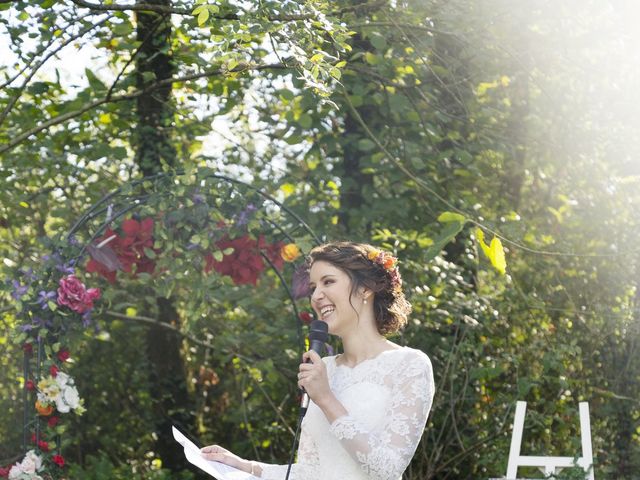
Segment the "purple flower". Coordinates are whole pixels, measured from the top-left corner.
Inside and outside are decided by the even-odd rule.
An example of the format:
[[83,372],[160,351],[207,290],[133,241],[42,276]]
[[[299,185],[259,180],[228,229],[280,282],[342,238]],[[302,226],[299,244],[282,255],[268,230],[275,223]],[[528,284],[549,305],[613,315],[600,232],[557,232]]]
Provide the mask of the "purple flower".
[[201,204],[205,203],[206,199],[206,198],[203,194],[199,193],[199,189],[198,188],[192,196],[192,199],[195,205],[200,204]]
[[34,329],[44,327],[42,326],[47,326],[47,323],[42,319],[34,315],[33,319],[33,323],[30,324],[26,324],[19,327],[21,331],[26,332]]
[[250,203],[246,208],[237,215],[236,220],[236,226],[242,226],[247,224],[251,218],[253,214],[257,209],[257,207]]
[[91,316],[92,310],[87,310],[82,316],[82,323],[84,328],[88,327],[91,323]]
[[75,272],[74,265],[73,267],[74,263],[75,262],[71,261],[67,263],[61,263],[57,265],[56,264],[56,269],[66,275],[73,275]]
[[37,277],[32,268],[27,268],[29,269],[23,269],[19,271],[26,279],[29,283],[32,283]]
[[56,293],[55,291],[51,291],[47,292],[43,290],[41,290],[38,295],[38,303],[41,307],[43,310],[47,310],[49,308],[48,305],[48,301],[52,301],[56,299]]
[[29,285],[22,285],[16,280],[12,280],[13,289],[14,289],[11,295],[15,300],[20,300],[26,293],[28,291]]

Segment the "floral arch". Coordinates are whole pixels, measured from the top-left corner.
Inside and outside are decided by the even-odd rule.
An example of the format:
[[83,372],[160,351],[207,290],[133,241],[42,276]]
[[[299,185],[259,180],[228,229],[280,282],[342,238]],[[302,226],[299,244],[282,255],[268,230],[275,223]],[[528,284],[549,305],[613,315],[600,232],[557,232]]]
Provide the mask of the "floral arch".
[[[208,168],[190,172],[163,173],[131,182],[109,194],[85,211],[66,234],[46,240],[49,253],[35,260],[31,267],[18,269],[12,281],[12,296],[20,324],[14,338],[24,351],[22,400],[24,405],[23,457],[13,464],[0,469],[0,477],[57,479],[65,477],[65,460],[61,453],[67,415],[83,413],[82,385],[77,385],[67,369],[75,347],[101,317],[116,309],[121,299],[117,292],[125,286],[133,292],[150,291],[163,298],[173,297],[187,284],[188,294],[182,296],[181,308],[197,319],[177,333],[202,345],[192,333],[204,329],[217,290],[223,286],[243,299],[257,285],[280,289],[281,295],[271,306],[287,313],[285,323],[291,326],[300,349],[304,347],[303,325],[311,319],[310,313],[299,310],[297,302],[307,294],[302,255],[320,240],[301,218],[268,194],[244,182],[220,175]],[[135,308],[127,307],[125,315],[135,316]]]

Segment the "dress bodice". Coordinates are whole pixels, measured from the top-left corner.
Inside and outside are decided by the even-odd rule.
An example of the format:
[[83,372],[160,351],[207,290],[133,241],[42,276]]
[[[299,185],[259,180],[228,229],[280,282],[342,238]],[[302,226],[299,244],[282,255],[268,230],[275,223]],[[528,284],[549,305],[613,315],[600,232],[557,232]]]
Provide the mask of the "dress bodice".
[[[331,390],[349,413],[330,424],[319,407],[312,402],[303,421],[297,461],[292,468],[290,480],[398,480],[410,462],[422,434],[431,405],[434,391],[432,368],[428,358],[423,352],[406,347],[386,351],[353,367],[336,365],[336,356],[324,357]],[[262,464],[263,469],[262,478],[272,480],[284,480],[287,466]]]

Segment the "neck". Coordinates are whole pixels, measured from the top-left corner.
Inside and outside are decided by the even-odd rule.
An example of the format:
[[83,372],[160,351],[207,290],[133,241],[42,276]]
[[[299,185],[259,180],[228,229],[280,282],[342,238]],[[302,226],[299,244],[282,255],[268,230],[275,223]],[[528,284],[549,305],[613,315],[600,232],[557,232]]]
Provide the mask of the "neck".
[[388,349],[389,342],[375,328],[369,329],[360,328],[352,333],[341,337],[344,351],[343,356],[343,363],[350,365],[355,365],[367,359],[375,356],[384,350]]

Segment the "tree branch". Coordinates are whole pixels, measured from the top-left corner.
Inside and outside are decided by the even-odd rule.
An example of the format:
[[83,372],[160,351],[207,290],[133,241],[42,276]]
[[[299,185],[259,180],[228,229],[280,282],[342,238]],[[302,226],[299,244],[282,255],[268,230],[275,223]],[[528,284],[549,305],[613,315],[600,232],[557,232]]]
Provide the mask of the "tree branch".
[[8,103],[0,115],[0,126],[3,123],[15,104],[21,96],[24,90],[32,78],[39,69],[46,61],[72,42],[83,36],[87,33],[105,23],[111,17],[106,17],[106,18],[70,37],[49,53],[39,61],[36,64],[18,88],[18,92],[14,96]]
[[[164,14],[193,15],[190,9],[171,7],[161,5],[147,4],[123,5],[112,4],[110,5],[94,4],[85,0],[71,0],[76,6],[98,11],[130,11],[151,12]],[[370,3],[365,3],[347,7],[331,12],[327,12],[328,15],[337,16],[350,12],[364,12],[374,10],[387,4],[387,0],[380,0]],[[266,17],[270,21],[296,21],[313,19],[317,18],[317,14],[313,13],[308,14],[288,15],[275,15]],[[210,18],[218,20],[238,20],[242,18],[233,12],[225,15],[210,15]]]
[[257,71],[273,69],[289,69],[296,65],[288,65],[278,64],[266,64],[258,65],[242,64],[231,70],[228,70],[220,68],[200,73],[171,78],[158,81],[143,89],[136,90],[130,93],[115,96],[107,97],[92,102],[79,109],[52,118],[16,136],[4,146],[0,150],[0,154],[11,150],[18,145],[31,136],[49,128],[81,115],[86,112],[107,103],[115,103],[134,99],[138,97],[168,84],[185,82],[218,75],[230,73],[240,73],[248,71]]
[[130,320],[164,328],[165,328],[189,340],[194,343],[207,348],[216,349],[213,345],[198,339],[182,331],[178,328],[170,324],[161,322],[153,318],[144,316],[131,316],[112,311],[105,311],[106,314],[115,318],[126,320]]
[[72,0],[72,3],[80,7],[87,8],[98,11],[133,11],[152,12],[166,14],[192,15],[191,10],[187,9],[164,6],[165,5],[146,4],[124,5],[111,4],[111,5],[94,4],[84,0]]

